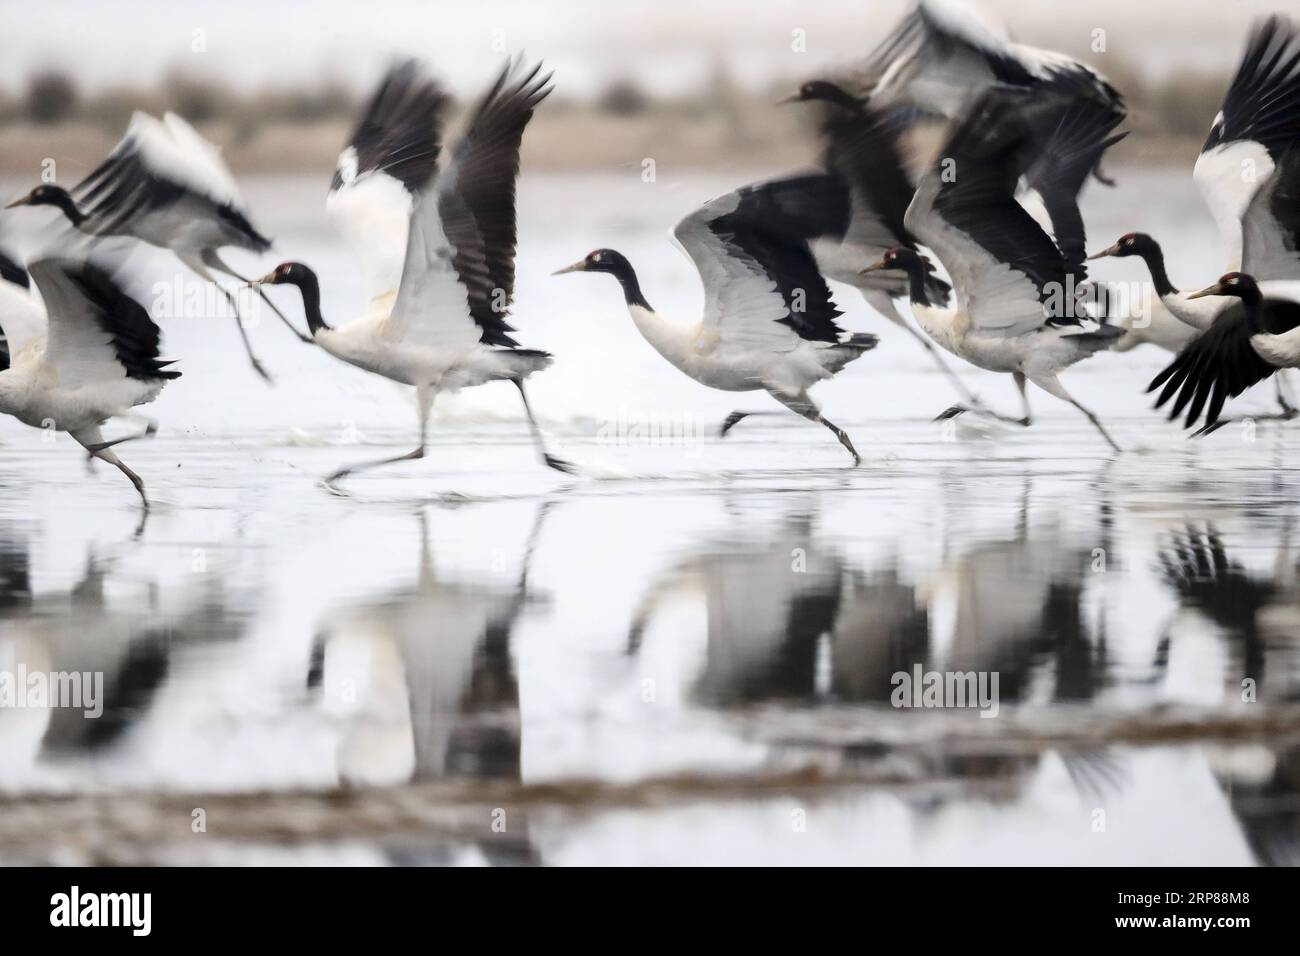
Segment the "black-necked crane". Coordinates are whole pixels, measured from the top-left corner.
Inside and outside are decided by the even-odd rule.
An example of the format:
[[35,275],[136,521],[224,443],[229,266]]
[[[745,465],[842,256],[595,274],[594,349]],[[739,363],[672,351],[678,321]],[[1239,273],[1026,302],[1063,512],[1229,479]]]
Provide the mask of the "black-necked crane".
[[[260,254],[270,248],[271,242],[253,226],[237,187],[218,150],[181,117],[169,112],[161,120],[137,111],[124,136],[105,161],[70,191],[54,184],[43,184],[6,206],[55,206],[79,231],[94,237],[130,237],[173,252],[189,270],[220,288],[228,302],[246,352],[255,371],[268,383],[273,380],[254,355],[233,293],[217,284],[214,272],[248,282],[221,257],[221,248],[232,247]],[[277,316],[301,339],[303,335],[263,296]]]
[[[142,479],[119,458],[112,447],[139,435],[105,442],[100,426],[112,417],[137,417],[131,409],[154,401],[166,383],[181,374],[159,359],[160,331],[147,312],[98,264],[46,258],[32,263],[29,269],[45,304],[29,299],[25,304],[7,295],[1,317],[10,353],[10,368],[0,373],[0,411],[30,426],[67,432],[92,455],[117,467],[134,484],[146,509],[150,506]],[[145,434],[153,434],[157,424],[146,419]]]
[[[872,310],[914,337],[974,411],[1004,420],[1010,420],[987,409],[950,367],[929,338],[915,329],[896,307],[894,299],[906,297],[909,285],[906,273],[896,269],[862,273],[862,264],[878,260],[889,248],[901,247],[917,251],[915,241],[902,220],[915,189],[905,172],[893,129],[870,107],[831,81],[815,80],[803,84],[787,101],[821,104],[820,131],[823,141],[822,165],[828,171],[822,176],[804,176],[786,181],[804,191],[802,214],[821,231],[809,244],[821,274],[857,288]],[[947,306],[951,286],[928,267],[927,293],[937,305]]]
[[[834,320],[840,315],[808,243],[822,233],[823,224],[808,214],[808,184],[797,178],[747,186],[712,200],[683,219],[674,229],[674,237],[699,272],[706,298],[702,317],[694,322],[677,322],[657,314],[643,294],[634,267],[620,252],[606,248],[595,250],[580,261],[554,273],[586,272],[611,274],[620,284],[630,316],[640,333],[663,358],[698,383],[727,392],[764,391],[791,411],[830,430],[858,464],[861,459],[846,432],[825,418],[807,390],[817,382],[830,378],[878,343],[875,335],[846,335]],[[773,411],[733,411],[722,425],[723,436],[744,417]]]
[[1163,387],[1155,405],[1158,409],[1176,395],[1168,417],[1172,420],[1187,410],[1184,425],[1192,428],[1204,412],[1204,425],[1196,434],[1211,433],[1229,420],[1218,418],[1227,399],[1241,394],[1247,388],[1276,373],[1279,369],[1300,367],[1300,281],[1268,283],[1266,290],[1249,275],[1232,272],[1221,277],[1216,284],[1189,295],[1188,299],[1216,296],[1231,298],[1240,308],[1225,310],[1151,382],[1148,392]]
[[[1193,177],[1229,249],[1227,270],[1248,273],[1267,293],[1272,283],[1300,280],[1300,29],[1289,19],[1275,15],[1255,25],[1247,47],[1194,168]],[[1206,330],[1229,311],[1241,318],[1242,304],[1238,297],[1197,297],[1172,285],[1160,244],[1147,233],[1130,232],[1091,258],[1137,256],[1144,259],[1160,301],[1179,319],[1197,330]],[[1290,419],[1300,413],[1287,392],[1282,376],[1276,376],[1278,413],[1256,417]]]
[[[396,293],[384,292],[382,277],[365,315],[335,329],[322,317],[318,277],[300,262],[284,262],[255,284],[290,284],[300,291],[312,340],[338,359],[416,389],[420,445],[410,453],[346,467],[325,478],[329,485],[352,473],[390,463],[424,458],[429,415],[436,395],[495,381],[510,381],[518,388],[533,436],[545,465],[572,474],[573,466],[549,452],[528,400],[524,379],[552,364],[550,353],[518,347],[506,318],[513,297],[517,235],[515,190],[523,132],[538,104],[551,92],[550,74],[541,75],[541,66],[510,61],[475,110],[446,168],[437,169],[440,105],[434,110],[423,138],[373,136],[365,118],[340,162],[347,167],[335,182],[332,210],[353,222],[352,235],[365,236],[368,223],[376,224],[362,248],[375,259],[371,277],[390,275],[395,248],[402,261]],[[389,79],[396,85],[371,101],[385,114],[390,96],[407,97],[395,87],[421,82],[410,72]],[[409,204],[406,236],[396,237],[391,225],[394,205]],[[424,150],[407,170],[397,165],[408,148]],[[441,97],[427,92],[408,101],[433,106]],[[410,186],[431,176],[431,181],[413,196]],[[387,123],[375,113],[376,129]]]
[[1087,98],[1106,109],[1123,112],[1123,97],[1103,75],[1088,64],[1064,54],[1013,42],[1001,26],[979,15],[971,6],[946,0],[919,0],[870,56],[866,64],[850,81],[873,108],[905,126],[917,119],[959,120],[972,102],[990,88],[1016,88],[1036,96],[1064,95]]
[[[1034,110],[1022,94],[993,89],[982,96],[949,139],[930,171],[924,176],[906,213],[905,224],[945,265],[956,290],[957,308],[940,309],[930,300],[926,285],[926,265],[912,249],[891,250],[868,270],[903,268],[909,273],[912,310],[921,327],[944,348],[984,369],[1011,374],[1024,400],[1027,381],[1080,409],[1116,453],[1121,450],[1095,415],[1071,396],[1058,379],[1059,372],[1114,343],[1123,331],[1090,321],[1075,293],[1085,277],[1081,236],[1054,242],[1016,198],[1017,185],[1028,164],[1042,164],[1045,178],[1056,183],[1046,190],[1058,207],[1074,196],[1103,153],[1119,137],[1110,135],[1120,119],[1086,99],[1070,100],[1063,112],[1054,104],[1040,105],[1057,117],[1047,142],[1036,142]],[[1052,222],[1081,219],[1059,207]]]

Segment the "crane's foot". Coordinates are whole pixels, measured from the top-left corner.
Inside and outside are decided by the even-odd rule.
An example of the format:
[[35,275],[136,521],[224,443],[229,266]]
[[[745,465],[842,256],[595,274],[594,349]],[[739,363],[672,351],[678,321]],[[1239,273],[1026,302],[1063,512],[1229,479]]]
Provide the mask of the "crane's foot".
[[547,453],[543,455],[543,461],[545,465],[555,470],[568,475],[578,475],[578,467],[567,461]]

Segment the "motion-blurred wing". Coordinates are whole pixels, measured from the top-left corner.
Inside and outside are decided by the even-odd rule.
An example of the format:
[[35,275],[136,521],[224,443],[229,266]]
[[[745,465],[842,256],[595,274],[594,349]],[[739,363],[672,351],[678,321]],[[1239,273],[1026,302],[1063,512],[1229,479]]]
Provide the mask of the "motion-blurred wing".
[[88,218],[83,228],[100,235],[135,234],[145,217],[184,206],[174,221],[160,227],[155,219],[150,231],[161,229],[168,234],[141,236],[151,241],[184,242],[189,232],[205,229],[222,243],[262,252],[271,243],[252,226],[236,186],[216,148],[177,115],[168,113],[161,122],[139,111],[133,117],[126,134],[106,160],[73,189]]
[[516,184],[522,135],[537,105],[551,93],[550,74],[541,74],[541,62],[530,67],[520,58],[508,63],[477,109],[448,166],[437,182],[437,200],[444,230],[455,251],[455,267],[468,291],[471,314],[481,329],[484,345],[517,346],[509,334],[514,330],[505,322],[513,297],[517,236],[516,213]]
[[143,306],[126,294],[105,271],[89,263],[47,259],[33,263],[29,269],[43,296],[49,316],[49,328],[44,361],[54,372],[59,387],[70,388],[127,377],[146,382],[178,378],[181,372],[167,369],[171,363],[159,360],[160,331]]
[[1066,287],[1067,263],[1051,239],[1015,198],[1029,133],[1018,111],[1023,100],[1006,92],[989,91],[968,114],[921,183],[906,213],[906,227],[937,254],[952,278],[960,307],[981,330],[1016,336],[1042,326],[1047,319],[1046,300]]
[[[1263,258],[1247,265],[1244,260],[1243,220],[1258,192],[1269,187],[1279,163],[1300,144],[1300,33],[1290,20],[1275,15],[1254,26],[1244,54],[1196,164],[1193,176],[1229,248],[1228,271],[1242,269],[1262,279],[1255,271],[1260,265],[1271,272],[1278,267],[1276,242],[1264,241],[1260,230],[1269,228],[1267,218],[1275,214],[1267,208],[1271,200],[1253,211],[1254,246],[1252,254]],[[1282,196],[1292,195],[1293,184],[1283,188]],[[1267,278],[1290,278],[1296,273],[1271,275]],[[1284,221],[1294,214],[1283,213]]]
[[436,171],[441,148],[442,129],[449,98],[435,82],[424,75],[417,61],[409,60],[392,66],[367,104],[347,146],[341,152],[326,201],[327,212],[360,257],[372,311],[387,315],[401,280],[414,199],[428,185]]
[[734,351],[753,349],[790,351],[803,340],[835,343],[844,334],[834,319],[840,315],[807,243],[825,232],[826,210],[800,179],[788,179],[746,187],[713,200],[682,220],[673,235],[699,271],[705,288],[704,331],[697,348],[706,351],[721,346]]

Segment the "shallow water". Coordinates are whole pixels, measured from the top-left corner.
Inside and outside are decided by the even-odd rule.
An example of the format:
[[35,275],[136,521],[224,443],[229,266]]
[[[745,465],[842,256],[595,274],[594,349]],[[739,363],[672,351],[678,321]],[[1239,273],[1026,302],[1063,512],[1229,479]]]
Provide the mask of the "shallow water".
[[[640,264],[650,301],[686,317],[700,300],[690,269],[659,235],[672,216],[744,175],[642,184],[633,170],[596,181],[575,176],[524,177],[518,322],[525,344],[555,351],[557,366],[536,379],[535,404],[560,452],[583,468],[573,480],[539,466],[509,389],[490,386],[445,402],[429,457],[325,489],[318,478],[344,462],[399,453],[412,445],[413,416],[402,392],[296,344],[271,320],[253,338],[281,384],[269,390],[248,373],[231,330],[208,318],[166,321],[167,346],[186,373],[152,408],[164,430],[121,451],[149,483],[158,505],[143,523],[128,485],[102,464],[91,477],[72,442],[6,423],[0,437],[0,670],[102,672],[104,715],[88,720],[77,708],[0,707],[0,859],[6,861],[609,863],[682,862],[1237,864],[1295,862],[1300,831],[1300,598],[1295,530],[1300,438],[1284,425],[1232,426],[1194,443],[1150,412],[1142,388],[1163,355],[1149,348],[1092,360],[1065,376],[1079,398],[1102,413],[1127,452],[1114,462],[1079,415],[1038,394],[1033,428],[928,423],[951,398],[915,348],[895,335],[818,392],[829,415],[851,431],[866,461],[855,470],[829,434],[791,418],[750,419],[721,442],[712,433],[735,399],[694,386],[637,340],[611,281],[544,275],[601,244],[619,247]],[[252,181],[246,191],[284,252],[319,266],[329,315],[361,302],[350,262],[322,222],[319,183]],[[1217,252],[1190,188],[1160,171],[1131,171],[1120,190],[1091,192],[1092,234],[1111,242],[1138,194],[1159,197],[1174,260],[1212,277]],[[915,669],[997,675],[996,709],[893,707],[896,674]],[[1015,408],[1011,383],[972,377],[987,399]],[[874,328],[847,293],[845,325]],[[194,807],[208,810],[206,833],[189,826]],[[1238,404],[1266,409],[1267,391]]]

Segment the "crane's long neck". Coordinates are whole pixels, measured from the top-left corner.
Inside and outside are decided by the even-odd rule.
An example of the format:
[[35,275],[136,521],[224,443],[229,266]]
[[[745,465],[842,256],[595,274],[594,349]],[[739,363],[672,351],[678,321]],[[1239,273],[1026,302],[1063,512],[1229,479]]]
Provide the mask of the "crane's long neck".
[[1140,253],[1149,270],[1157,295],[1162,298],[1178,294],[1178,289],[1172,285],[1166,271],[1163,253],[1160,247],[1152,241],[1148,248],[1144,248]]
[[635,307],[654,315],[654,310],[645,298],[640,288],[638,278],[630,263],[623,260],[609,270],[612,275],[618,280],[624,293],[626,302],[630,310]]
[[620,282],[629,313],[635,325],[644,338],[666,359],[679,367],[683,366],[687,358],[693,331],[677,323],[665,319],[655,312],[642,293],[637,276],[630,263],[623,262],[609,272]]
[[53,192],[52,197],[47,201],[60,209],[74,227],[80,227],[88,218],[76,205],[71,195],[66,190],[58,189]]
[[926,286],[928,275],[924,262],[917,260],[904,263],[909,281],[909,300],[911,304],[913,317],[928,336],[946,350],[959,355],[958,342],[963,330],[958,323],[958,313],[956,309],[941,308],[936,306],[930,296]]
[[1259,289],[1252,287],[1241,292],[1240,297],[1245,313],[1248,325],[1252,333],[1261,333],[1265,331],[1263,320],[1263,299]]
[[299,275],[287,280],[298,288],[303,299],[304,311],[310,334],[314,336],[320,331],[332,328],[324,321],[320,308],[320,292],[317,277],[311,270],[304,267]]
[[909,299],[912,304],[930,308],[934,307],[926,288],[927,275],[925,269],[918,264],[914,264],[908,268],[909,288]]

